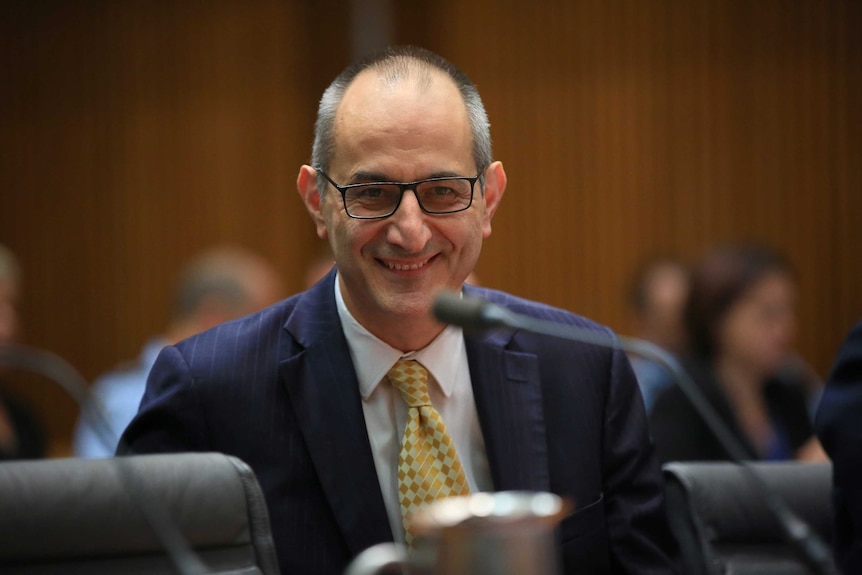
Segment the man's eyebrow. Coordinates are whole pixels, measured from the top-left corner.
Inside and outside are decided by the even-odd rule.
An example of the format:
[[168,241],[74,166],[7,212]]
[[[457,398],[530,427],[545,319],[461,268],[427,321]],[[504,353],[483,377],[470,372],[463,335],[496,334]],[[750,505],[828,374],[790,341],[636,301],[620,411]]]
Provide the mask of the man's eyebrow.
[[439,171],[441,172],[436,172],[429,175],[428,178],[447,178],[464,177],[464,175],[457,172],[451,171]]
[[[393,179],[377,172],[370,172],[358,171],[353,174],[350,181],[360,183],[403,183],[403,181]],[[448,178],[465,177],[464,175],[453,171],[438,171],[418,180],[412,181],[420,181],[433,178]]]
[[388,179],[386,176],[376,172],[366,172],[360,171],[353,174],[350,179],[351,182],[391,182],[392,180]]

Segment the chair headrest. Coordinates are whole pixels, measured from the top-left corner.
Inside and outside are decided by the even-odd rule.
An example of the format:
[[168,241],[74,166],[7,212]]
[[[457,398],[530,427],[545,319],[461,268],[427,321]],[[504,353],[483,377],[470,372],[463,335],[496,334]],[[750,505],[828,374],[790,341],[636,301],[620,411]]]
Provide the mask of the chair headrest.
[[240,460],[217,453],[183,453],[90,460],[80,459],[60,459],[9,462],[0,465],[0,560],[4,561],[67,556],[89,557],[102,555],[161,552],[162,546],[140,510],[141,494],[135,497],[119,465],[126,465],[126,470],[143,489],[146,497],[157,499],[169,513],[174,523],[192,548],[230,544],[249,544],[251,537],[243,473],[250,474],[249,468]]
[[[781,543],[782,534],[760,491],[755,488],[742,466],[729,462],[676,462],[666,464],[663,469],[668,489],[683,491],[691,513],[705,536],[713,542],[754,541]],[[750,463],[752,468],[763,480],[768,488],[782,496],[789,506],[823,538],[830,541],[832,528],[831,497],[831,464],[823,463],[776,462],[772,463]],[[669,497],[680,497],[670,493]]]

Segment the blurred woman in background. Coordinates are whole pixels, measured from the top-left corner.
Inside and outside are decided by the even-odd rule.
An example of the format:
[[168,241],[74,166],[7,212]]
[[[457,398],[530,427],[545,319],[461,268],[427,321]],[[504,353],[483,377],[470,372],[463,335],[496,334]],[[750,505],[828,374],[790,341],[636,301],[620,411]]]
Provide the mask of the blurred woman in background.
[[[683,363],[686,369],[752,460],[824,460],[825,456],[813,432],[808,402],[810,380],[817,378],[805,364],[791,352],[796,333],[796,278],[790,265],[781,255],[764,246],[749,245],[722,247],[707,255],[693,273],[684,315],[691,346],[691,356]],[[660,460],[665,461],[730,459],[728,454],[678,387],[672,387],[660,394],[649,418]]]

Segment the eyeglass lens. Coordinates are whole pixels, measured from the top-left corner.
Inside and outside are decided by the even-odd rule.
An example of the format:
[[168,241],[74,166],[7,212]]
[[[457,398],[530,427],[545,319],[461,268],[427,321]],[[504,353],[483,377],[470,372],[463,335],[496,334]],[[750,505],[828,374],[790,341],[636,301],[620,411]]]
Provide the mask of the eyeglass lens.
[[351,186],[346,189],[344,195],[346,209],[351,216],[368,217],[387,215],[393,212],[399,203],[403,189],[413,189],[422,208],[429,213],[450,213],[465,209],[471,204],[472,188],[471,182],[466,179],[453,178],[423,182],[409,188],[403,185],[379,183],[364,185]]

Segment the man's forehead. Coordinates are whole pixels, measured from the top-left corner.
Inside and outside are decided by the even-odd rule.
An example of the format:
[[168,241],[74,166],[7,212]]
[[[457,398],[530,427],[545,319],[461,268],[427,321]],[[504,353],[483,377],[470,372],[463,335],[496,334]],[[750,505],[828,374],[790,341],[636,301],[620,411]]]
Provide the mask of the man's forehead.
[[439,155],[442,150],[465,155],[472,162],[472,135],[466,105],[454,81],[445,73],[431,68],[429,75],[423,76],[414,72],[398,75],[394,78],[384,70],[370,69],[358,75],[347,90],[335,115],[332,163],[366,160],[374,153],[408,152],[414,153],[413,160],[418,161],[418,154],[428,154],[432,150]]
[[439,94],[460,95],[454,81],[447,75],[438,69],[417,64],[412,66],[394,68],[384,67],[373,67],[365,70],[357,75],[345,91],[339,110],[358,103],[363,106],[379,102],[381,98],[396,98],[400,96],[408,97],[419,94]]

